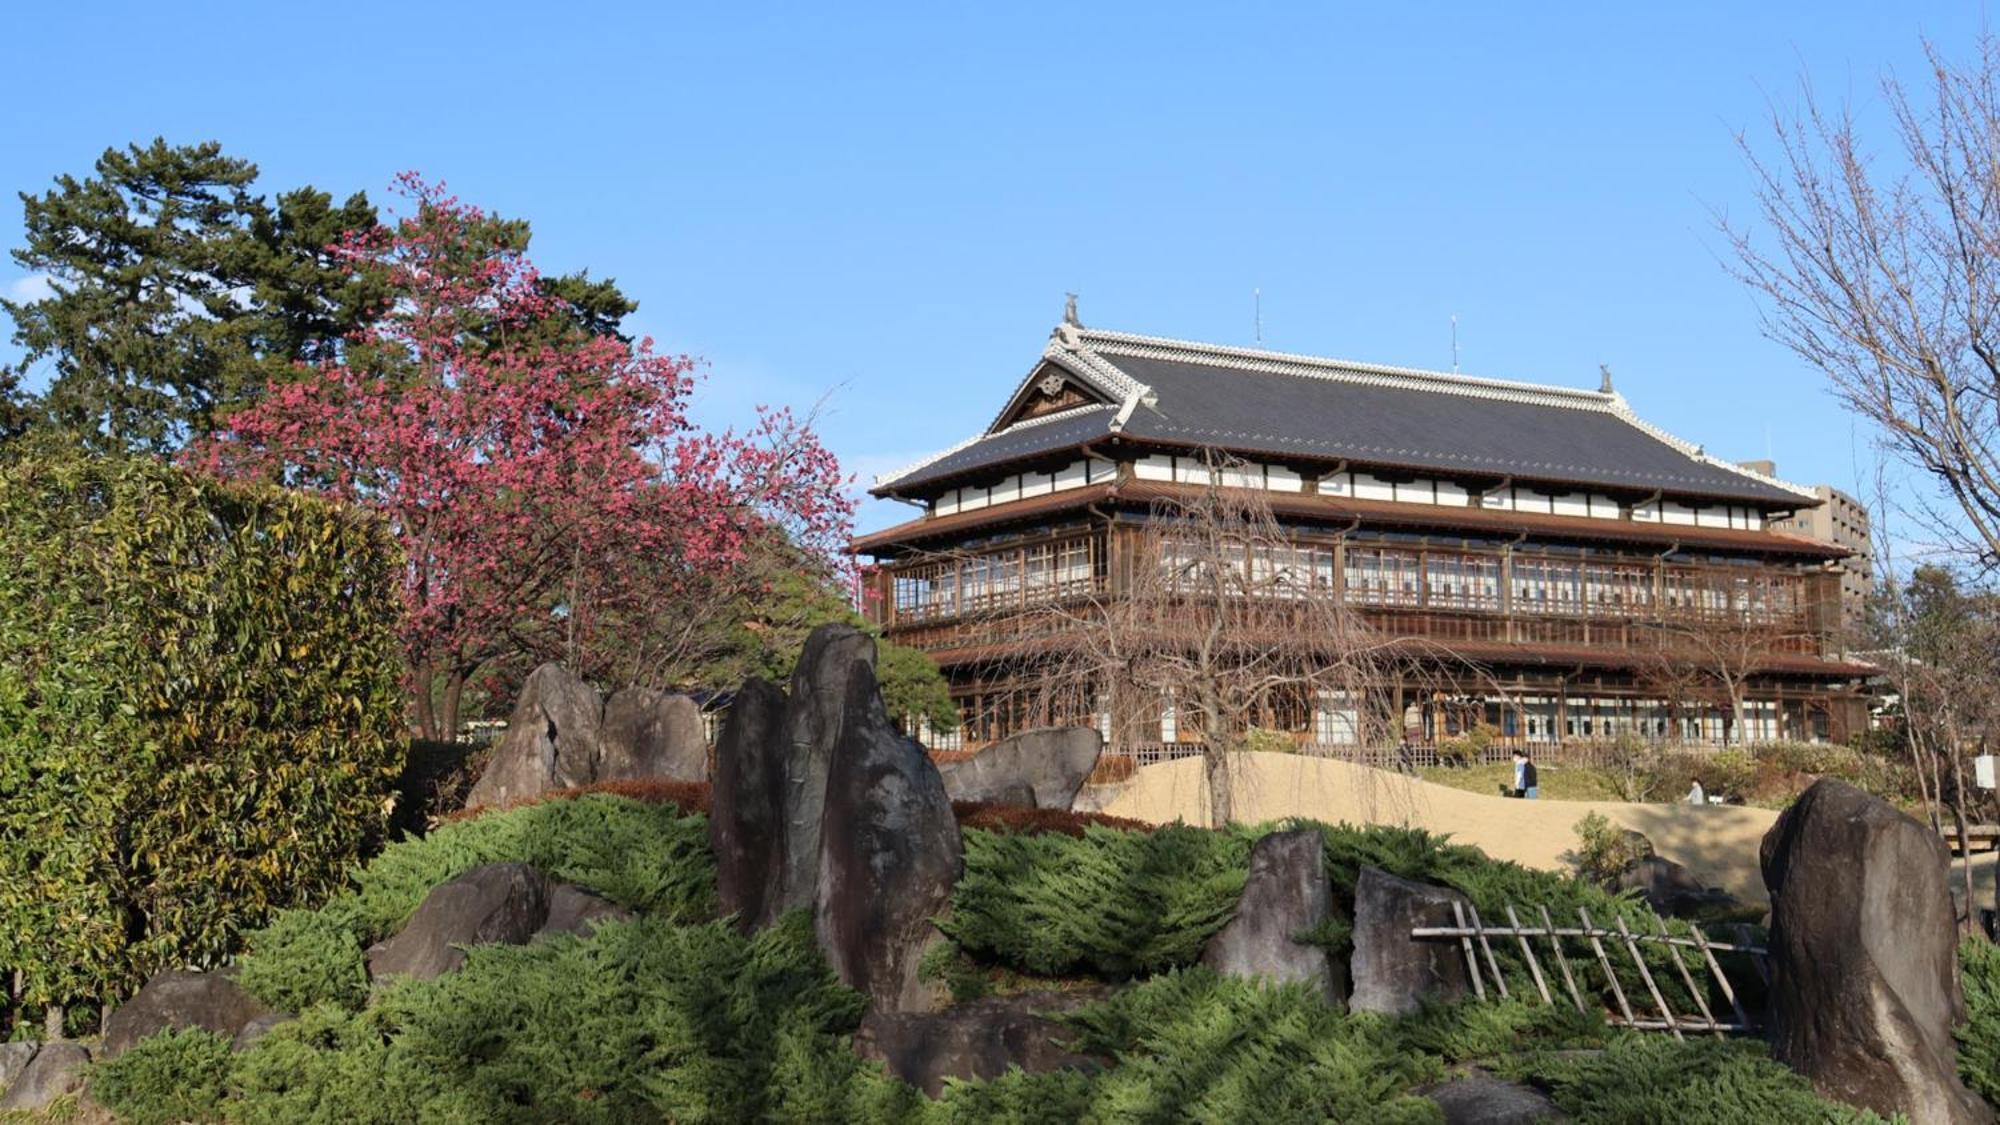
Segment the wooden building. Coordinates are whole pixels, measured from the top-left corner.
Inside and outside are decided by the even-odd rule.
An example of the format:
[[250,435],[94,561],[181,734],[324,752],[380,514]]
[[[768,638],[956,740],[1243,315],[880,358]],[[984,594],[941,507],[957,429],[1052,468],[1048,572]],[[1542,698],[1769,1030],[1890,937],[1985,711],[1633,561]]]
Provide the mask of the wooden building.
[[[978,746],[1045,717],[1026,714],[1011,669],[1047,641],[1025,626],[1047,605],[1117,597],[1121,555],[1161,500],[1211,487],[1258,489],[1297,542],[1290,566],[1315,595],[1343,599],[1386,635],[1425,638],[1452,655],[1445,677],[1383,686],[1412,742],[1441,740],[1481,723],[1505,745],[1602,741],[1625,735],[1684,742],[1844,739],[1867,719],[1859,689],[1870,668],[1835,658],[1841,547],[1772,529],[1772,522],[1820,501],[1812,492],[1728,462],[1640,420],[1610,384],[1584,391],[1087,329],[1068,317],[982,434],[877,481],[873,494],[921,506],[922,515],[854,542],[868,569],[867,610],[892,638],[928,651],[947,673],[965,720],[960,732],[930,740],[946,748]],[[1667,697],[1654,676],[1662,628],[1705,620],[1758,624],[1767,637],[1734,702]],[[1281,722],[1301,744],[1351,741],[1356,725],[1337,714],[1303,713]],[[1124,723],[1121,743],[1184,742],[1167,700],[1136,734]]]

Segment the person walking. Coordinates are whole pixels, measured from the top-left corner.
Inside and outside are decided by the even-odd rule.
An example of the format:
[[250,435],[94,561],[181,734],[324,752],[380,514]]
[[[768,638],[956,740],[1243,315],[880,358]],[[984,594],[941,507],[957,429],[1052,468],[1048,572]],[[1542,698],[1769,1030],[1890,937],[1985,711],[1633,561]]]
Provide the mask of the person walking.
[[1515,774],[1514,796],[1523,799],[1536,799],[1538,795],[1538,782],[1536,768],[1529,755],[1523,750],[1516,750],[1513,755]]

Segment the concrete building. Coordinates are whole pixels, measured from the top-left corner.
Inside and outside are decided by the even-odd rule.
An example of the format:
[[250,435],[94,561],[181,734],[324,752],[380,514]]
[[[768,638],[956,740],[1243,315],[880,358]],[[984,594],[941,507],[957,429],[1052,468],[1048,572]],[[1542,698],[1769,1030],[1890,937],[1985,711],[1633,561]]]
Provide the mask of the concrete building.
[[[1852,630],[1862,622],[1872,577],[1872,549],[1870,516],[1864,505],[1854,497],[1830,485],[1818,484],[1809,486],[1821,502],[1818,506],[1803,508],[1783,518],[1771,520],[1769,527],[1849,548],[1852,554],[1836,565],[1842,575],[1840,589],[1843,622]],[[1769,460],[1743,461],[1744,467],[1769,476],[1776,476],[1775,462]]]

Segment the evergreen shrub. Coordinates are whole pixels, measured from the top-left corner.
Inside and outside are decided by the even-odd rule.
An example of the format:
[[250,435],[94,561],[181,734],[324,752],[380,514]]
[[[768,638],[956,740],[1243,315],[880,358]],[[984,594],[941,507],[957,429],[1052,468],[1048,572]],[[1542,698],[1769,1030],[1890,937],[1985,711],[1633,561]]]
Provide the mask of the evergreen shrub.
[[1968,939],[1959,948],[1960,978],[1969,1018],[1956,1032],[1959,1042],[1959,1062],[1961,1073],[1968,1085],[1990,1103],[2000,1106],[2000,946],[1984,940]]
[[401,759],[397,554],[383,526],[368,514],[279,489],[225,485],[143,458],[112,461],[50,453],[0,467],[0,964],[18,971],[28,1004],[114,1001],[164,965],[215,963],[276,909],[316,900],[380,840]]
[[232,1063],[230,1042],[204,1029],[168,1030],[142,1040],[115,1058],[92,1066],[89,1082],[90,1097],[112,1111],[125,1125],[170,1125],[219,1119]]
[[671,920],[694,923],[716,914],[715,869],[704,816],[685,814],[673,803],[651,804],[605,792],[529,805],[441,825],[425,837],[394,843],[354,876],[354,885],[317,909],[287,911],[249,939],[239,978],[244,987],[267,1003],[293,1012],[316,1002],[356,1008],[366,999],[365,947],[397,931],[433,888],[479,865],[500,862],[525,862],[561,881],[579,884],[624,907]]

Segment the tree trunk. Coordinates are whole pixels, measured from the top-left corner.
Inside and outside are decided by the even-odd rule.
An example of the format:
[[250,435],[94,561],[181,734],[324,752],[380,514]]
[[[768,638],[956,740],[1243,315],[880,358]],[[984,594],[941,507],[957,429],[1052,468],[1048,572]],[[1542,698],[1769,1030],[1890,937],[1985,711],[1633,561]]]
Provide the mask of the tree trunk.
[[441,713],[438,719],[442,740],[456,741],[459,735],[462,700],[467,674],[462,671],[453,671],[447,678],[443,694]]
[[1962,755],[1954,749],[1953,760],[1955,788],[1951,808],[1955,824],[1962,880],[1965,897],[1965,913],[1961,927],[1962,936],[1986,936],[1984,928],[1979,924],[1979,911],[1972,862],[1967,820],[1964,810],[1965,784]]
[[431,665],[420,665],[412,670],[412,683],[417,725],[419,737],[427,741],[440,741],[436,711],[432,696],[435,678]]
[[[1731,691],[1731,703],[1734,720],[1736,744],[1740,746],[1747,746],[1749,742],[1745,699],[1741,688],[1736,688]],[[1729,740],[1725,739],[1725,745]]]
[[1204,774],[1208,785],[1210,827],[1219,829],[1227,826],[1231,821],[1233,810],[1233,790],[1227,749],[1205,739],[1203,751]]

